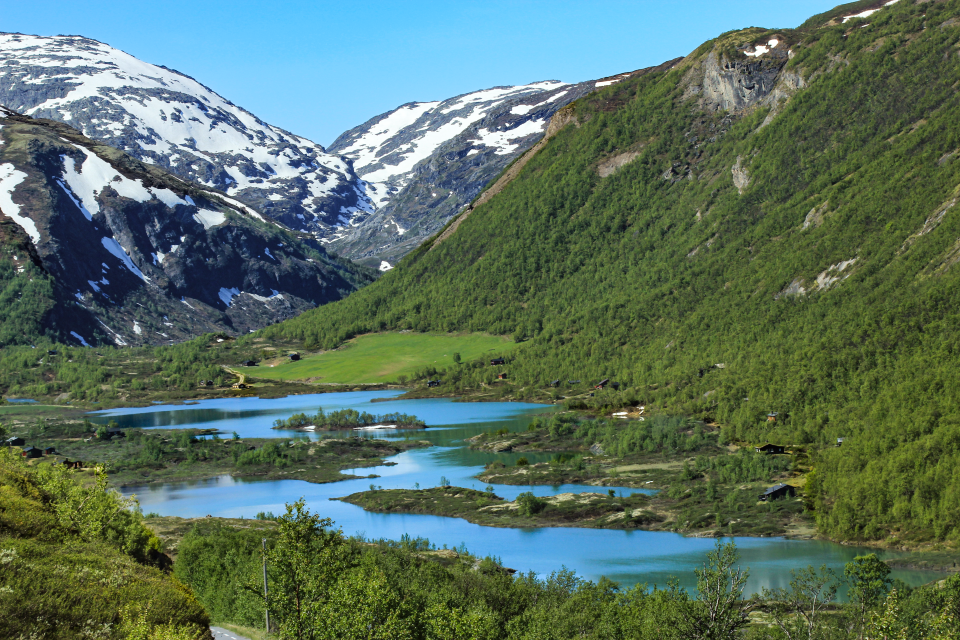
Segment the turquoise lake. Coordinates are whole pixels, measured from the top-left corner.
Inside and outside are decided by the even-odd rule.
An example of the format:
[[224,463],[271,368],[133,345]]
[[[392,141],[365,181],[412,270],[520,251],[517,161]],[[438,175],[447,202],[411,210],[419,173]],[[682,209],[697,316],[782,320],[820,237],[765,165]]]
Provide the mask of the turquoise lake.
[[[274,420],[302,412],[351,408],[376,414],[401,412],[418,416],[431,427],[426,430],[376,436],[429,440],[433,447],[405,452],[389,459],[394,464],[356,470],[357,475],[375,474],[379,476],[325,484],[314,484],[297,480],[253,481],[224,476],[198,482],[126,487],[122,493],[136,495],[145,513],[187,517],[217,516],[250,518],[262,511],[283,512],[285,504],[304,496],[310,509],[330,518],[348,535],[398,539],[404,534],[428,538],[438,546],[458,547],[463,543],[473,554],[498,556],[505,566],[546,576],[564,566],[593,581],[605,576],[624,585],[643,583],[664,585],[673,576],[687,589],[695,586],[694,568],[702,565],[714,539],[685,537],[675,533],[564,528],[510,529],[478,526],[459,519],[420,515],[376,514],[330,499],[369,489],[371,484],[384,488],[438,487],[443,476],[453,485],[481,489],[487,486],[474,478],[490,460],[500,460],[510,465],[521,455],[533,461],[550,459],[548,454],[494,454],[469,450],[464,440],[487,430],[523,431],[535,415],[556,411],[554,406],[506,402],[467,403],[444,399],[392,400],[402,392],[370,391],[292,396],[279,399],[244,398],[202,401],[192,404],[109,410],[90,414],[95,422],[115,421],[122,427],[159,428],[217,428],[229,437],[234,431],[242,437],[304,437],[304,433],[271,429]],[[824,564],[842,572],[843,563],[868,550],[821,541],[736,537],[742,565],[751,569],[747,592],[787,585],[790,569]],[[567,492],[605,492],[607,488],[579,485],[541,486],[532,487],[495,485],[496,494],[511,500],[525,490],[544,496]],[[893,571],[893,576],[915,585],[941,577],[931,572]],[[639,489],[614,487],[626,495]],[[881,558],[896,555],[881,551]]]

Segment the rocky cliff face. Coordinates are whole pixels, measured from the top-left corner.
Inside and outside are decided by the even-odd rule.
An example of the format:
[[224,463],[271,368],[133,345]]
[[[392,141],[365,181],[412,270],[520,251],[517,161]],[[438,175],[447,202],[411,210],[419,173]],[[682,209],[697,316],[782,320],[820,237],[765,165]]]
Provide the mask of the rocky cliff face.
[[119,345],[154,344],[184,340],[204,332],[245,333],[341,297],[372,280],[375,273],[329,256],[318,244],[265,219],[253,209],[212,189],[192,184],[115,149],[97,143],[62,123],[29,118],[8,111],[0,114],[0,217],[7,231],[1,237],[12,270],[0,269],[0,279],[17,289],[15,279],[46,279],[53,283],[44,297],[54,302],[40,323],[57,337],[80,344],[113,343]]

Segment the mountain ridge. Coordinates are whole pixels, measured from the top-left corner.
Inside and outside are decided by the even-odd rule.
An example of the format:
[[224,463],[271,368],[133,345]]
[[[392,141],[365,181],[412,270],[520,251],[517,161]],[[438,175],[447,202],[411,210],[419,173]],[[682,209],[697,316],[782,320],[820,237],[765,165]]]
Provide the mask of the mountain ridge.
[[310,238],[304,239],[228,196],[188,182],[85,137],[64,124],[3,111],[0,117],[0,209],[11,233],[3,234],[11,266],[4,284],[14,296],[25,287],[21,280],[45,282],[47,287],[33,303],[40,315],[27,322],[14,312],[4,319],[24,331],[17,339],[6,333],[7,340],[30,343],[35,335],[49,333],[64,341],[82,344],[159,344],[188,339],[205,332],[243,333],[292,316],[315,305],[335,299],[372,280],[374,273],[330,256]]

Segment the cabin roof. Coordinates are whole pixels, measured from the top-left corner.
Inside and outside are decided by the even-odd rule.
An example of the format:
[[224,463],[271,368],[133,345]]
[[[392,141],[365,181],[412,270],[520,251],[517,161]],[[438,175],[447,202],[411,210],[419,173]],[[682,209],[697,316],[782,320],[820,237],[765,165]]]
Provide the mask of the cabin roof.
[[762,495],[768,495],[779,491],[786,488],[795,488],[790,485],[784,484],[785,483],[780,483],[776,485],[767,489]]

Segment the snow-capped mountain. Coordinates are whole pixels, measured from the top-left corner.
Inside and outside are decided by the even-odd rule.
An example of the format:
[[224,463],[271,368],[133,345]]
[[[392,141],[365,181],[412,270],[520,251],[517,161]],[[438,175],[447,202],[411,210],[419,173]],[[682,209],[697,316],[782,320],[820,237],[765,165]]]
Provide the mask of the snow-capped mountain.
[[[206,332],[244,333],[290,317],[321,304],[336,300],[373,280],[376,272],[328,255],[310,235],[305,240],[236,200],[201,185],[190,183],[113,148],[92,141],[67,125],[0,110],[0,269],[0,288],[9,304],[1,321],[5,340],[28,340],[39,331],[68,342],[83,344],[110,343],[118,345],[158,344],[184,340]],[[40,328],[6,327],[10,317],[31,318]]]
[[0,34],[0,103],[22,114],[65,122],[89,137],[124,151],[146,163],[155,164],[179,176],[222,191],[294,229],[325,235],[331,226],[342,225],[359,213],[373,212],[373,206],[347,162],[317,144],[266,123],[187,76],[164,67],[152,65],[95,40],[73,36],[44,37],[18,34]]
[[407,103],[341,135],[328,149],[352,160],[354,171],[365,181],[367,192],[378,210],[337,230],[326,240],[339,252],[385,269],[441,227],[510,162],[540,139],[550,118],[557,110],[597,88],[620,80],[615,78],[576,84],[548,81],[519,86],[499,87],[466,94],[438,102]]
[[184,74],[145,62],[102,43],[78,36],[47,37],[0,33],[0,104],[28,116],[57,120],[80,130],[84,135],[193,182],[216,189],[292,229],[311,234],[342,254],[385,269],[443,226],[511,162],[541,138],[552,114],[586,93],[628,77],[630,73],[575,85],[551,81],[477,91],[441,101],[405,104],[341,135],[329,149],[266,123]]

